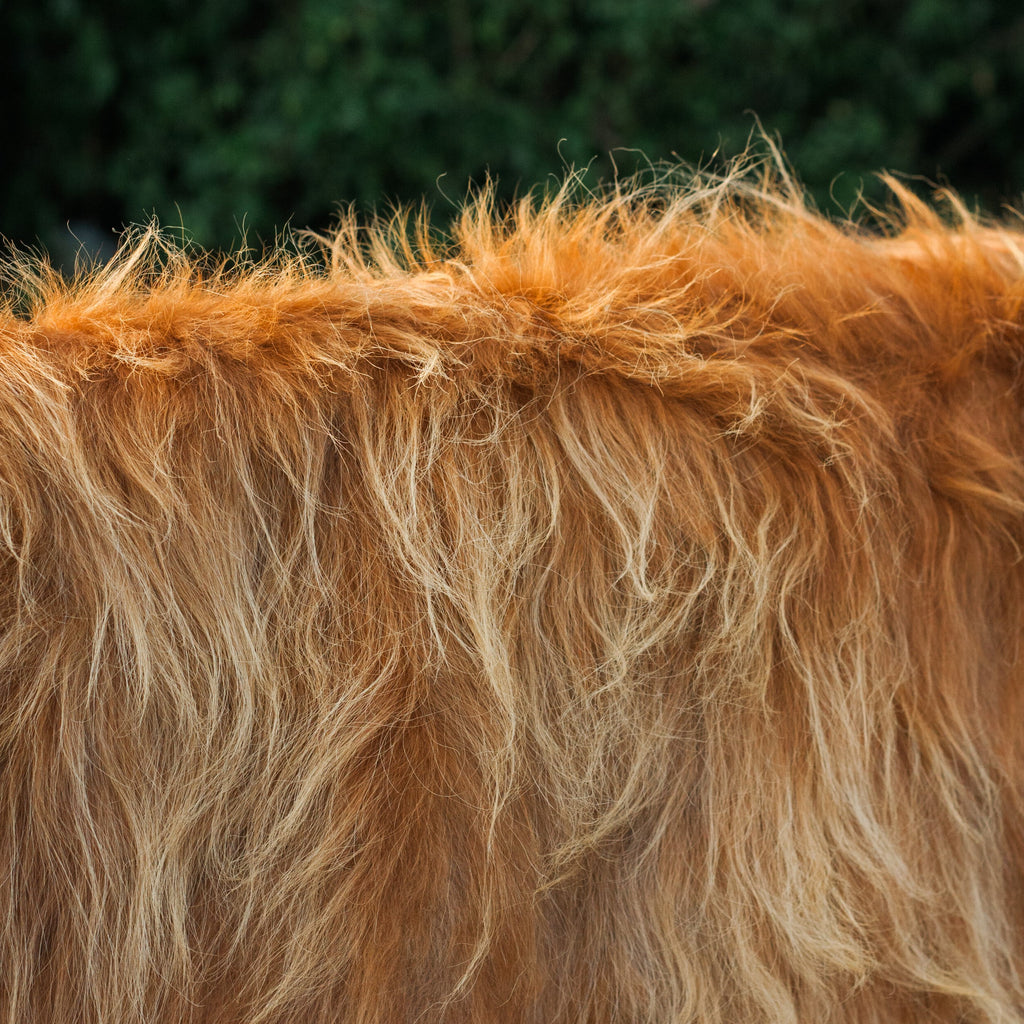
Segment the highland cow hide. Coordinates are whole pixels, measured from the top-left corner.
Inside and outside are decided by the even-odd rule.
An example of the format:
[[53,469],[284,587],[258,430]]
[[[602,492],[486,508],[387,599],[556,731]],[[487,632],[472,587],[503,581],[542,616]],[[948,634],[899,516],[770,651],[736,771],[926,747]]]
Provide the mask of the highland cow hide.
[[24,261],[0,324],[0,873],[0,1019],[7,1024],[918,1024],[1008,1024],[1024,1020],[1024,417],[1024,232],[982,224],[955,205],[945,219],[898,187],[900,222],[883,233],[825,221],[785,188],[737,180],[571,203],[566,193],[498,215],[487,198],[468,206],[442,251],[428,232],[340,229],[319,265],[310,255],[217,269],[140,238],[110,265],[69,285]]

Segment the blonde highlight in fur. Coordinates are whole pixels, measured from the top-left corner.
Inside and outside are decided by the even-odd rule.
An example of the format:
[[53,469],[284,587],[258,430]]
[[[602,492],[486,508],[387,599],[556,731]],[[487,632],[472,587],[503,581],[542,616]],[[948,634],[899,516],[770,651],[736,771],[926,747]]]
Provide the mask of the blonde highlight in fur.
[[157,231],[140,233],[113,263],[67,284],[41,266],[15,268],[0,332],[0,750],[3,763],[0,850],[0,1021],[106,1024],[370,1024],[374,1022],[649,1024],[1007,1024],[1024,1020],[1024,714],[1020,634],[1024,603],[1024,232],[981,222],[954,201],[946,218],[891,181],[900,212],[884,234],[832,223],[809,210],[788,180],[744,175],[573,200],[571,189],[500,212],[489,193],[468,204],[442,244],[423,219],[365,231],[350,218],[313,253],[219,267],[173,249]]

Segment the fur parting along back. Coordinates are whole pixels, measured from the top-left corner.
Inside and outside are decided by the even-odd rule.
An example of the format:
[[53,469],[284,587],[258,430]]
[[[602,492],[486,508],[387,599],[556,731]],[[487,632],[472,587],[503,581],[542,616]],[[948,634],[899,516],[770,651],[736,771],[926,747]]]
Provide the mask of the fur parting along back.
[[8,262],[8,305],[0,317],[0,1014],[3,1024],[1003,1024],[1024,1021],[1024,230],[982,222],[949,197],[941,214],[892,181],[898,211],[881,231],[832,222],[813,212],[785,178],[747,173],[574,200],[572,188],[501,211],[488,193],[469,202],[442,242],[425,223],[362,230],[349,219],[314,253],[222,264],[174,250],[158,232],[139,233],[111,264],[66,283],[39,262]]

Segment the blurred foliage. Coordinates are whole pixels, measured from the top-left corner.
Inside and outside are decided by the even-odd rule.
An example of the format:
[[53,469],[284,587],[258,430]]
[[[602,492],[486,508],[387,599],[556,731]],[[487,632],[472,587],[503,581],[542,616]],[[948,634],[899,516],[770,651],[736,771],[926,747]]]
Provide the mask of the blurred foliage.
[[887,167],[949,183],[990,209],[1019,199],[1024,173],[1018,126],[1024,122],[1024,9],[1014,0],[448,0],[422,5],[403,0],[161,0],[0,0],[0,60],[6,124],[0,234],[59,248],[68,228],[113,239],[109,229],[157,215],[165,225],[183,224],[202,246],[231,247],[246,228],[250,241],[271,239],[284,224],[325,228],[341,202],[365,208],[427,197],[442,219],[472,180],[495,174],[504,197],[562,175],[566,165],[588,166],[593,180],[667,158],[698,162],[743,150],[759,116],[766,131],[781,138],[788,157],[823,209],[839,212],[861,191],[881,195],[873,172]]

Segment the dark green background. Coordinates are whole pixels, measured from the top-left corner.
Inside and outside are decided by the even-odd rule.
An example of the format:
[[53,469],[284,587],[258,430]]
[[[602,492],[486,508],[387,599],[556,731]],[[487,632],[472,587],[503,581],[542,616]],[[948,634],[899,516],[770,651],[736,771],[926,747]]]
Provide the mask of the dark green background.
[[116,228],[157,215],[165,225],[183,225],[203,247],[238,245],[243,224],[251,244],[271,240],[281,226],[325,228],[340,204],[354,202],[363,210],[427,197],[439,219],[489,170],[505,196],[560,178],[566,165],[589,166],[592,180],[635,168],[641,159],[698,161],[743,150],[759,116],[766,131],[781,138],[788,157],[823,209],[840,214],[862,189],[872,198],[881,195],[872,173],[885,167],[949,184],[990,211],[1019,200],[1024,181],[1024,5],[1006,0],[680,0],[437,0],[283,0],[132,0],[0,0],[0,58],[5,116],[0,233],[21,243],[68,251],[68,225],[93,248],[111,248]]

